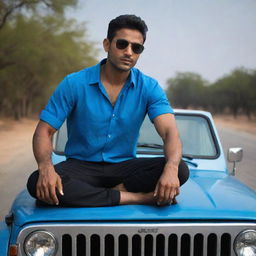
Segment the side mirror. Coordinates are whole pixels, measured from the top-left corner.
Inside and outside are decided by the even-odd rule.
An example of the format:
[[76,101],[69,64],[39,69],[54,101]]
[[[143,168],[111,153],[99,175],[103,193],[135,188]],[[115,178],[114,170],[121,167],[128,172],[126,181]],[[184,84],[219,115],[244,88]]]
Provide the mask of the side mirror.
[[243,157],[243,149],[238,147],[236,148],[229,148],[227,156],[228,161],[232,163],[233,163],[233,169],[231,174],[234,175],[235,175],[236,167],[236,163],[241,161]]

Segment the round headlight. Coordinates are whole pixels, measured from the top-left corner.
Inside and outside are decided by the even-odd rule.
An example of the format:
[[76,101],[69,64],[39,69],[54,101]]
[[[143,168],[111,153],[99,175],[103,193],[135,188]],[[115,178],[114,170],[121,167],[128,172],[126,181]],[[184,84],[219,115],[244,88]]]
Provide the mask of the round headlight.
[[25,241],[24,245],[24,249],[27,256],[53,256],[56,254],[57,248],[57,242],[54,236],[50,232],[42,231],[35,231],[28,235],[28,236]]
[[234,242],[234,249],[236,253],[237,256],[252,256],[256,255],[256,230],[246,230],[240,233],[239,233]]

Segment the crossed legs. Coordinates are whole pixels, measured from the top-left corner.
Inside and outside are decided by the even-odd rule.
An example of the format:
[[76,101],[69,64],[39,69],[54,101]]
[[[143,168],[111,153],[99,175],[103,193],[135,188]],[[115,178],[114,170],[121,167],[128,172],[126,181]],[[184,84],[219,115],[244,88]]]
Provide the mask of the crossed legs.
[[[155,199],[153,195],[153,191],[165,165],[165,160],[162,156],[155,158],[138,158],[118,163],[101,163],[87,162],[74,159],[69,159],[59,164],[55,165],[55,170],[60,176],[62,180],[64,194],[63,196],[58,194],[60,205],[65,206],[81,207],[86,206],[107,206],[123,204],[155,204]],[[34,171],[28,179],[27,186],[28,190],[31,195],[36,198],[36,185],[38,177],[38,171]],[[184,161],[181,161],[179,168],[178,176],[180,181],[180,185],[184,184],[188,178],[189,174],[188,168]]]

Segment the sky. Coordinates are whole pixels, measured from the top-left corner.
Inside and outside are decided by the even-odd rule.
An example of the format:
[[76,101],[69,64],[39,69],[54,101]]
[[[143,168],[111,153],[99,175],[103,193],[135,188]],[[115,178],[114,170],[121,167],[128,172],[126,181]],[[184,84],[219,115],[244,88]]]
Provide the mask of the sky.
[[167,87],[167,79],[175,77],[177,72],[194,72],[199,74],[206,80],[211,83],[229,73],[234,69],[242,66],[249,69],[256,69],[256,0],[138,0],[80,0],[77,8],[68,10],[67,14],[69,18],[74,18],[81,22],[86,22],[87,32],[90,40],[95,42],[95,46],[100,49],[98,59],[106,58],[106,54],[102,48],[102,42],[107,33],[108,23],[114,18],[122,14],[134,14],[141,17],[146,23],[148,27],[147,39],[145,43],[145,50],[141,55],[139,60],[137,66],[142,72],[157,79],[164,89]]

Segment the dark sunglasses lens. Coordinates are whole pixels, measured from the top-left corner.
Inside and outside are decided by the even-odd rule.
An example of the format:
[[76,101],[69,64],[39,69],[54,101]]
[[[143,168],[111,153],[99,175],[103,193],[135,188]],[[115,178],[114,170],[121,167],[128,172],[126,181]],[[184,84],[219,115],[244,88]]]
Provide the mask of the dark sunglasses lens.
[[119,49],[123,49],[127,48],[127,47],[129,44],[129,42],[125,40],[121,39],[120,39],[116,41],[116,47]]
[[134,53],[139,54],[143,52],[144,48],[144,46],[140,44],[133,43],[132,45],[132,49]]
[[[117,48],[122,50],[127,48],[129,44],[130,43],[126,40],[122,39],[118,39],[116,42],[116,46]],[[144,48],[144,46],[140,44],[136,43],[132,43],[131,46],[132,44],[132,49],[134,53],[139,54],[143,52]]]

